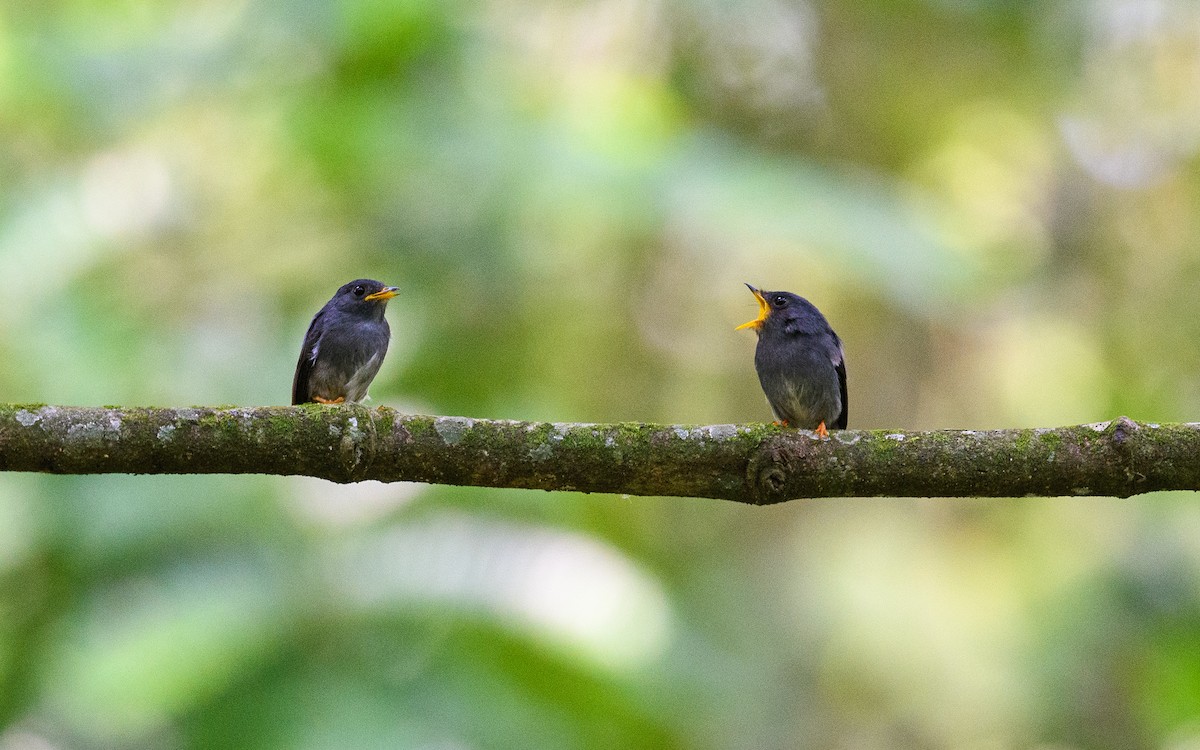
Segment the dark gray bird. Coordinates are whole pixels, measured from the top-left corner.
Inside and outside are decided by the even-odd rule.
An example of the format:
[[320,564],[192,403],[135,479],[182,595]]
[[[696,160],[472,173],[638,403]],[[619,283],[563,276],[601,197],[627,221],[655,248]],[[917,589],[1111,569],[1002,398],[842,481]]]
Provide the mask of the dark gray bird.
[[757,318],[742,325],[736,329],[754,328],[758,335],[755,364],[762,388],[775,415],[785,426],[814,430],[821,437],[827,437],[827,428],[846,429],[848,416],[846,373],[842,343],[820,311],[806,299],[788,292],[762,291],[746,283],[759,303],[760,311]]
[[369,279],[358,279],[341,286],[334,296],[314,317],[306,334],[295,373],[292,391],[292,404],[315,402],[329,404],[360,401],[366,396],[368,388],[380,368],[389,344],[390,328],[384,316],[387,301],[397,295],[397,289]]

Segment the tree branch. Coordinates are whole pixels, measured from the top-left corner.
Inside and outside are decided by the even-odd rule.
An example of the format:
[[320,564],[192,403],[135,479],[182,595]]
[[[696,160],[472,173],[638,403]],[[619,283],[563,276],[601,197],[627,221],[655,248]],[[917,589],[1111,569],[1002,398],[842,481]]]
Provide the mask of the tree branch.
[[587,424],[506,421],[406,415],[386,407],[322,406],[234,408],[99,408],[34,405],[0,405],[0,470],[79,474],[104,473],[163,474],[243,473],[314,476],[337,482],[373,480],[715,498],[764,505],[804,497],[892,496],[982,497],[1084,495],[1128,496],[1153,490],[1200,489],[1200,424],[1140,424],[1124,417],[1104,423],[1047,429],[833,432],[829,440],[817,440],[812,433],[763,425],[673,426],[635,423]]

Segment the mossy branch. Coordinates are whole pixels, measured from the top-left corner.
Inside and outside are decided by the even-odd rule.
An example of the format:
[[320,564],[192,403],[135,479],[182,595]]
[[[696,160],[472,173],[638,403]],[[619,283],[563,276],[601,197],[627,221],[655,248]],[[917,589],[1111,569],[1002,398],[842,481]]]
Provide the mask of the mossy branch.
[[322,406],[233,408],[101,408],[5,404],[0,407],[0,470],[79,474],[105,473],[168,474],[242,473],[314,476],[337,482],[380,480],[609,493],[705,497],[763,505],[804,497],[891,496],[937,496],[948,497],[1099,495],[1124,497],[1159,489],[1200,489],[1200,424],[1143,424],[1124,417],[1109,422],[1049,429],[834,432],[824,441],[807,432],[762,425],[673,426],[635,423],[591,424],[528,422],[406,415],[386,407]]

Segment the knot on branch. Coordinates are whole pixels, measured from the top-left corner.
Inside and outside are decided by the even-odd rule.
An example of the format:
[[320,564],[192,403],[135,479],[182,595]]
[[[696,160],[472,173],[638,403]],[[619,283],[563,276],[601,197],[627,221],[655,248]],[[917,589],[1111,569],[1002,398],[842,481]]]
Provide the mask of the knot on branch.
[[757,504],[763,504],[783,490],[786,485],[788,472],[788,458],[785,452],[776,447],[761,454],[758,462],[763,464],[753,471],[755,475],[750,478]]
[[748,461],[747,482],[751,492],[751,503],[758,505],[774,504],[791,499],[788,488],[793,484],[792,477],[809,458],[814,449],[820,446],[819,439],[783,434],[764,441]]
[[1114,446],[1118,449],[1126,449],[1126,440],[1140,430],[1140,426],[1133,420],[1126,416],[1122,416],[1114,419],[1109,428]]
[[1147,476],[1136,467],[1134,451],[1137,434],[1142,428],[1138,423],[1126,416],[1122,416],[1113,420],[1106,431],[1110,439],[1110,446],[1116,455],[1129,487],[1119,495],[1128,497],[1138,493],[1140,485],[1146,484]]

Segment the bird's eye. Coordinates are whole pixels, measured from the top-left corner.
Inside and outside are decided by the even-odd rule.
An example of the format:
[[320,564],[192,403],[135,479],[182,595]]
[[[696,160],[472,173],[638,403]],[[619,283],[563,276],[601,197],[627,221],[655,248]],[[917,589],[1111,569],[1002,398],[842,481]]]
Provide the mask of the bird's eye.
[[773,305],[778,308],[784,307],[787,303],[787,299],[782,295],[775,295],[772,300]]
[[354,287],[353,291],[355,295],[361,297],[365,292],[364,286],[359,285]]

